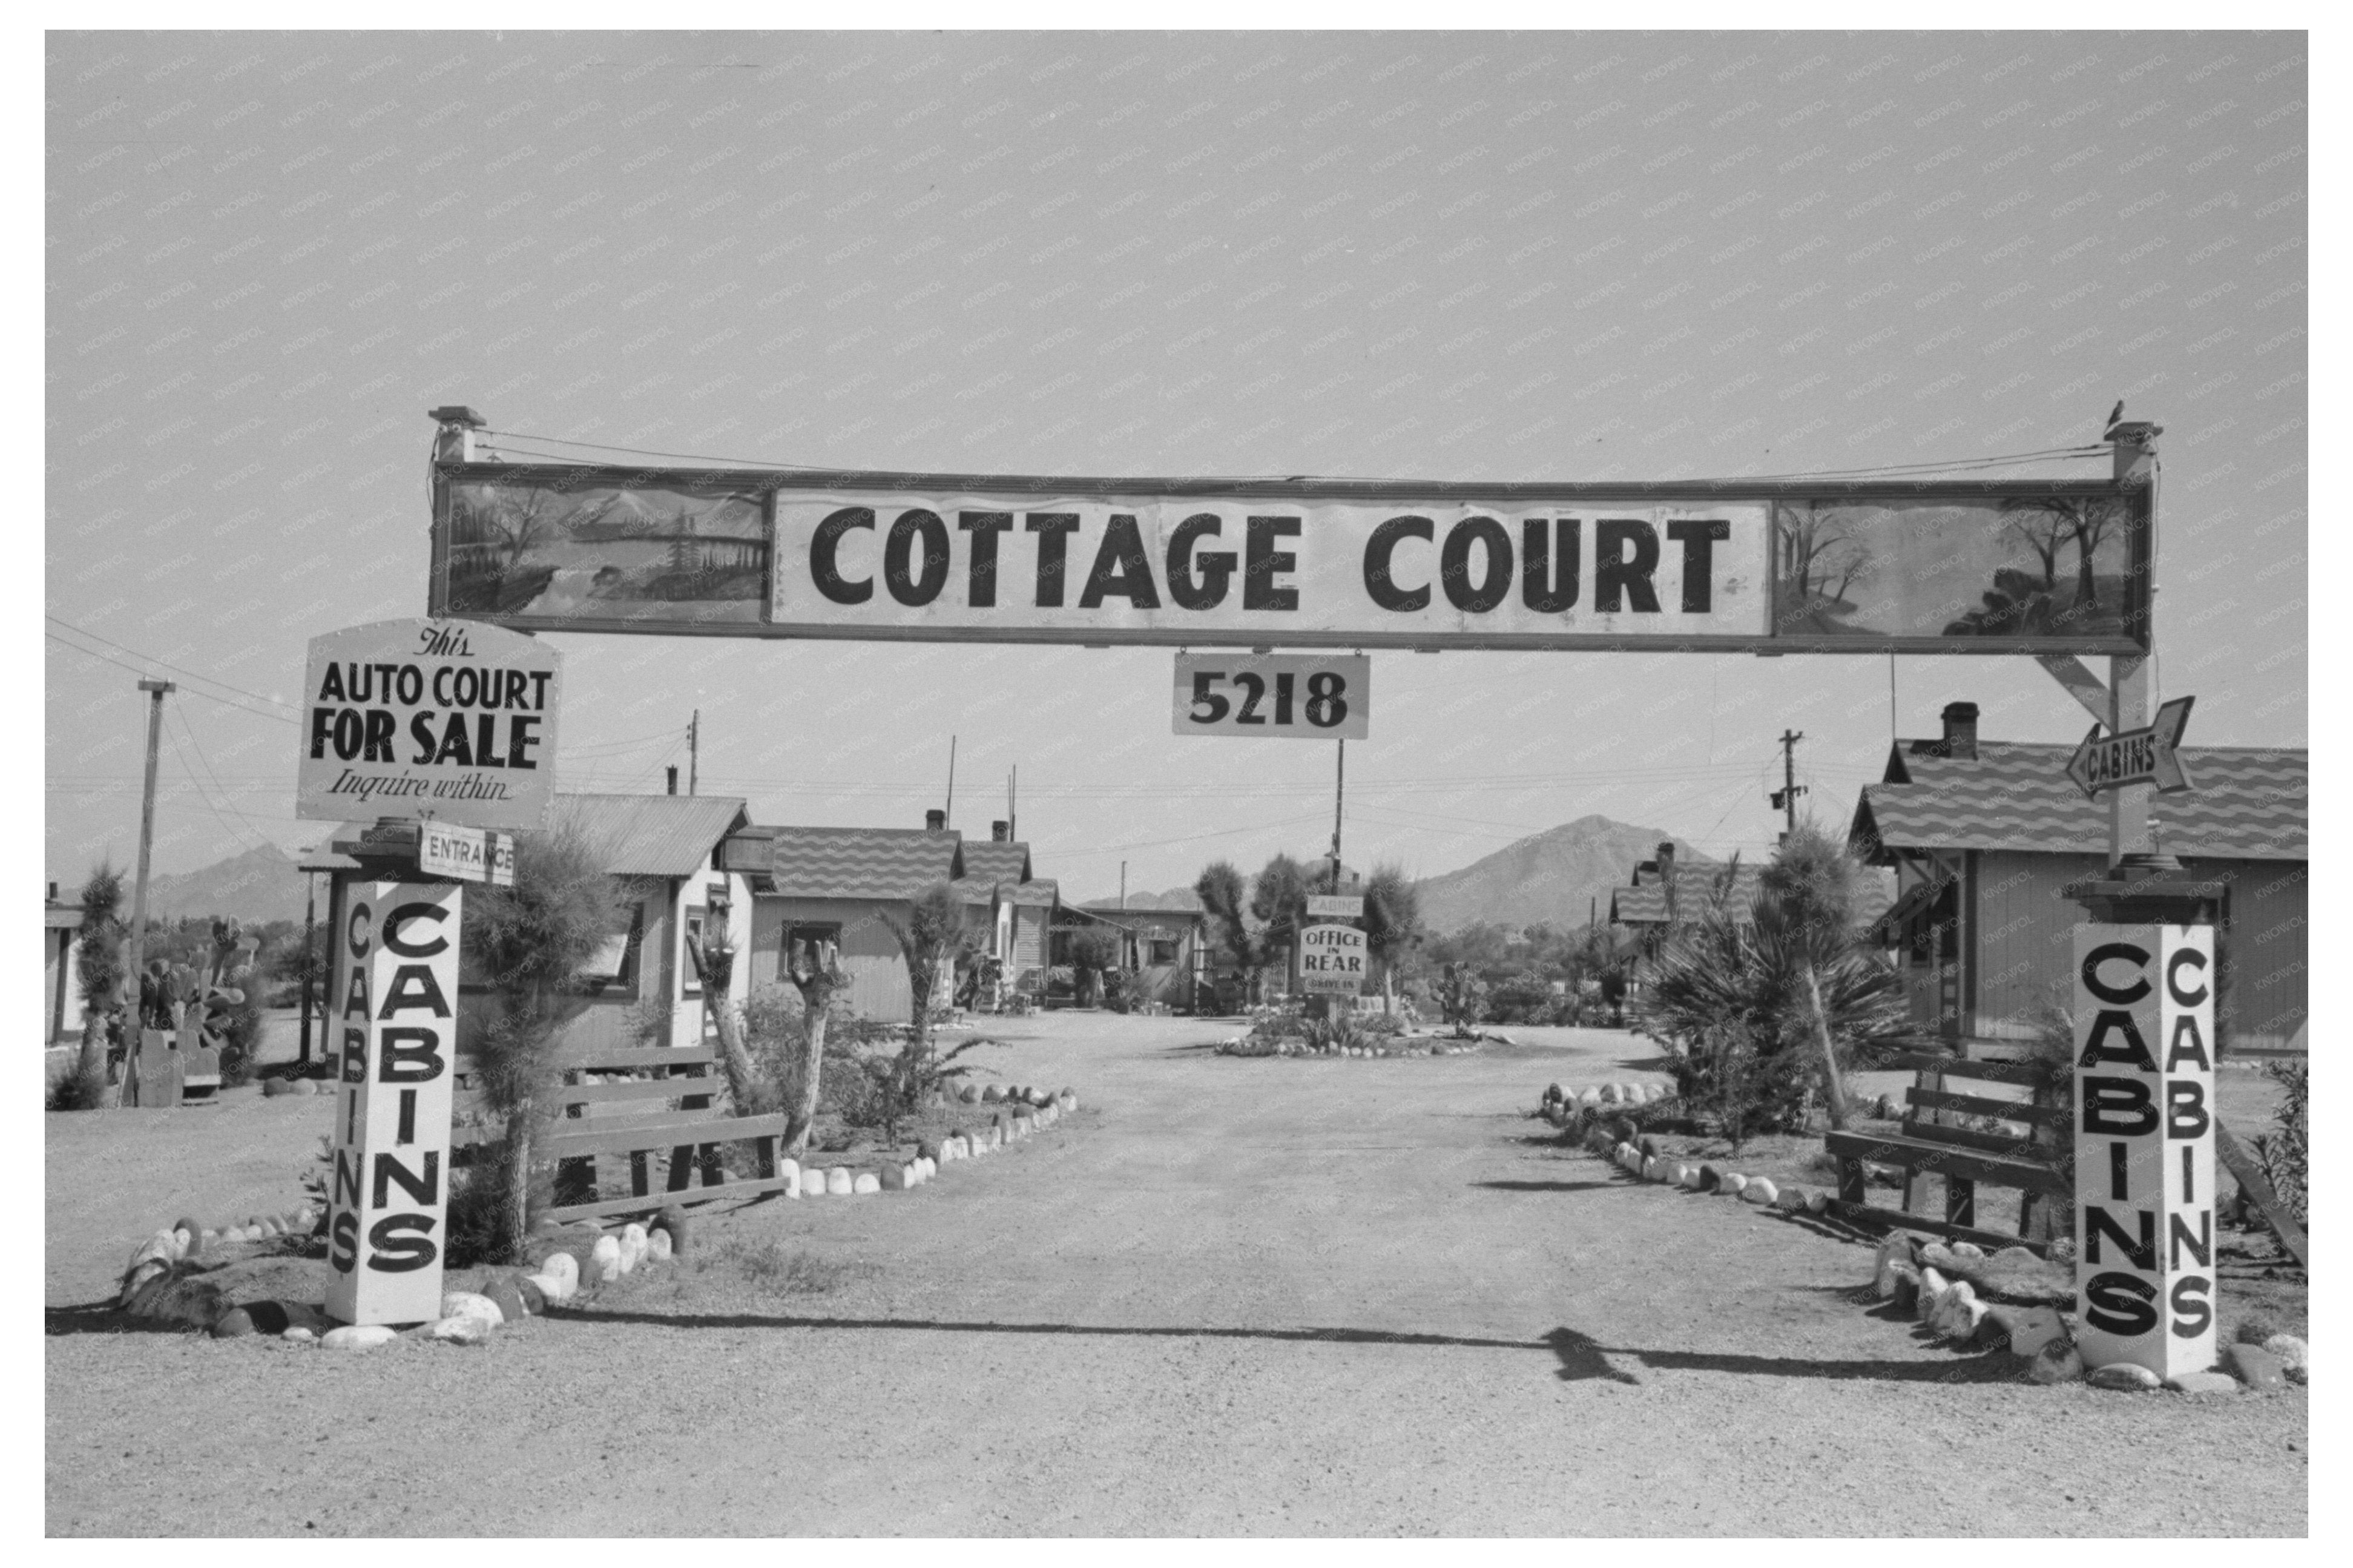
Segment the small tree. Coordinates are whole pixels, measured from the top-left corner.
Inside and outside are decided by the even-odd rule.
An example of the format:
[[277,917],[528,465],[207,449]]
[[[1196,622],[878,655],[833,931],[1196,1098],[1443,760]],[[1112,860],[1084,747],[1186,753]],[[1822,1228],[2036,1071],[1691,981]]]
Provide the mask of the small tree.
[[784,1152],[797,1159],[806,1150],[818,1104],[829,1007],[833,995],[849,983],[849,977],[840,967],[837,944],[830,940],[807,939],[787,942],[782,963],[783,976],[796,987],[803,1001],[802,1037],[798,1053],[788,1059],[782,1093],[787,1120],[784,1141]]
[[122,947],[127,932],[121,916],[121,874],[104,861],[92,870],[82,889],[78,965],[79,988],[84,1008],[84,1028],[76,1075],[75,1108],[98,1108],[104,1098],[108,1055],[113,1043],[124,980]]
[[1388,863],[1375,867],[1365,885],[1363,920],[1368,951],[1380,964],[1384,1014],[1394,1012],[1396,969],[1409,953],[1420,943],[1425,934],[1421,922],[1418,889],[1400,866]]
[[964,907],[944,880],[931,886],[911,902],[904,916],[886,910],[881,916],[899,944],[908,969],[913,1015],[909,1037],[901,1053],[892,1086],[902,1109],[913,1109],[927,1069],[933,1066],[931,1034],[934,1001],[945,997],[953,984],[953,962],[967,942]]
[[1241,980],[1244,1004],[1256,1000],[1255,973],[1261,959],[1256,937],[1249,923],[1244,880],[1229,861],[1212,862],[1197,879],[1194,890],[1207,914],[1212,948],[1228,960]]
[[1287,952],[1295,964],[1296,932],[1305,924],[1306,901],[1312,890],[1308,869],[1288,854],[1277,853],[1253,879],[1249,910],[1260,929],[1259,942],[1262,961],[1271,961],[1277,952]]
[[1858,950],[1853,930],[1853,888],[1859,868],[1847,852],[1810,820],[1786,837],[1775,857],[1759,874],[1759,921],[1770,921],[1775,935],[1787,943],[1788,959],[1802,979],[1821,1066],[1831,1126],[1844,1131],[1850,1114],[1821,986],[1820,971]]
[[1102,926],[1089,925],[1071,933],[1067,950],[1074,974],[1074,985],[1082,1000],[1102,1000],[1107,976],[1120,969],[1123,946],[1119,933]]
[[504,1122],[504,1134],[486,1171],[499,1197],[493,1212],[486,1215],[481,1246],[489,1255],[518,1262],[529,1225],[534,1122],[547,1116],[547,1088],[555,1078],[554,1041],[574,1011],[563,999],[577,991],[576,974],[605,945],[617,920],[620,906],[617,885],[606,870],[606,857],[579,827],[566,824],[549,832],[519,834],[512,887],[470,886],[465,894],[463,942],[499,1000],[498,1015],[477,1032],[473,1043],[486,1107]]
[[1445,965],[1438,980],[1435,997],[1444,1020],[1451,1026],[1456,1035],[1467,1038],[1476,1032],[1473,1026],[1483,1019],[1489,989],[1471,962],[1459,960]]

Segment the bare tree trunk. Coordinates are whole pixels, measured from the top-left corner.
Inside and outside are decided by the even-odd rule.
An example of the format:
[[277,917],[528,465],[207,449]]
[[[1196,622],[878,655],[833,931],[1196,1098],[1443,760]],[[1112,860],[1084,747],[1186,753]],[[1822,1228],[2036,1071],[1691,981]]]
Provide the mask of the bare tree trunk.
[[752,1115],[758,1097],[758,1073],[745,1044],[741,1023],[731,1004],[730,994],[733,952],[730,949],[707,941],[701,951],[689,948],[703,993],[705,1008],[719,1042],[721,1061],[737,1114]]
[[784,1139],[784,1153],[797,1159],[807,1148],[818,1106],[821,1064],[827,1023],[826,1005],[829,988],[804,984],[801,988],[806,1005],[804,1039],[800,1052],[792,1059],[785,1094],[787,1122]]
[[504,1249],[509,1263],[523,1263],[523,1247],[529,1233],[528,1203],[530,1184],[532,1100],[526,1096],[509,1113],[503,1153],[507,1232]]
[[1817,1036],[1822,1057],[1830,1122],[1833,1130],[1846,1130],[1849,1118],[1848,1103],[1839,1069],[1817,971],[1810,960],[1803,968],[1813,1008]]

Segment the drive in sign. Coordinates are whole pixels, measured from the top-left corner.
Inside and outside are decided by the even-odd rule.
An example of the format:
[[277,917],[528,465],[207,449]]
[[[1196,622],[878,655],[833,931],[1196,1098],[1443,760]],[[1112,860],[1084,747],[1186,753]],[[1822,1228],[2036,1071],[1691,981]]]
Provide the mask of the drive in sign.
[[1367,973],[1367,945],[1365,932],[1351,927],[1329,924],[1306,927],[1300,934],[1300,964],[1303,990],[1310,994],[1358,995]]

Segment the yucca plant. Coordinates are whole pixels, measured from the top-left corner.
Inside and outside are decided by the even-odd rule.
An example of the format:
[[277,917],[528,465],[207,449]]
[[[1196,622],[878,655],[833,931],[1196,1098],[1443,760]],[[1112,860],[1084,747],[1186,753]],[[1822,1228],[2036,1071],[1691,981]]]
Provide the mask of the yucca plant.
[[1675,1054],[1674,1076],[1682,1097],[1715,1114],[1736,1145],[1758,1129],[1796,1120],[1809,1092],[1835,1083],[1841,1060],[1857,1044],[1899,1028],[1905,1012],[1898,976],[1841,924],[1826,929],[1819,887],[1792,886],[1793,878],[1764,879],[1745,914],[1732,903],[1730,875],[1719,879],[1705,904],[1668,938],[1655,963],[1646,1002],[1645,1032]]

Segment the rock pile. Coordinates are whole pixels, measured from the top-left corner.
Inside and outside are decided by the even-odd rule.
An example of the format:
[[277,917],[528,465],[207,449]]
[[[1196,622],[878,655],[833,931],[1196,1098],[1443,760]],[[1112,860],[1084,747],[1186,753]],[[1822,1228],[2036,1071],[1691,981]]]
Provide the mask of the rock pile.
[[1512,1044],[1504,1035],[1484,1034],[1469,1040],[1420,1039],[1400,1035],[1385,1037],[1388,1043],[1381,1045],[1313,1045],[1302,1037],[1259,1038],[1247,1035],[1233,1035],[1214,1047],[1214,1054],[1240,1057],[1325,1057],[1347,1059],[1394,1059],[1472,1054],[1482,1041],[1491,1040],[1506,1044]]
[[2171,1391],[2194,1395],[2231,1395],[2245,1390],[2274,1392],[2299,1374],[2307,1353],[2304,1340],[2285,1334],[2270,1334],[2260,1344],[2236,1343],[2225,1347],[2218,1369],[2165,1378],[2137,1364],[2114,1363],[2086,1372],[2072,1328],[2073,1295],[2072,1273],[2020,1246],[1990,1253],[1968,1242],[1947,1243],[1913,1232],[1894,1231],[1882,1240],[1874,1255],[1870,1285],[1874,1297],[1912,1313],[1936,1338],[1957,1349],[1986,1351],[2005,1350],[2027,1362],[2026,1370],[2036,1382],[2052,1383],[2083,1381],[2093,1386],[2120,1392]]

